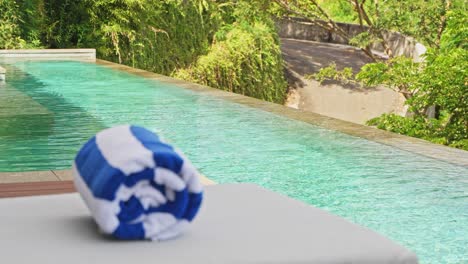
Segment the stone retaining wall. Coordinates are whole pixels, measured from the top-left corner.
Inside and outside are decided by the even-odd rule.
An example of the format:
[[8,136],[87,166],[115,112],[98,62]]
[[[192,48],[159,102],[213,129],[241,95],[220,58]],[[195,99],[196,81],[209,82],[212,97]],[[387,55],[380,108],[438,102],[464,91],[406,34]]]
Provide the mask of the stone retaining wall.
[[[281,38],[286,38],[306,40],[330,43],[343,44],[349,45],[349,42],[345,39],[333,32],[325,29],[313,23],[297,18],[285,18],[283,19],[277,20],[278,31]],[[396,56],[403,55],[412,58],[417,62],[422,60],[421,55],[425,53],[426,49],[423,45],[412,38],[403,35],[397,32],[385,32],[384,37],[393,52]],[[369,27],[357,25],[358,24],[337,23],[345,32],[351,36],[355,36],[369,29]],[[380,53],[385,51],[380,43],[374,43],[371,47],[373,51]]]

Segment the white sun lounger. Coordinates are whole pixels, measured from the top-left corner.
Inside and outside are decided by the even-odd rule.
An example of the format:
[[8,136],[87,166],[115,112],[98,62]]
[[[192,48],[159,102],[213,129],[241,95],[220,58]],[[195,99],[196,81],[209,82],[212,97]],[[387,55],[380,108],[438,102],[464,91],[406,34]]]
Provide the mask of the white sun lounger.
[[226,184],[206,187],[206,198],[199,215],[187,233],[176,239],[164,242],[134,241],[117,241],[100,235],[85,206],[77,194],[68,194],[0,199],[0,258],[2,263],[65,263],[69,264],[88,263],[112,264],[181,263],[310,263],[408,264],[418,263],[417,258],[413,253],[401,246],[372,231],[316,208],[250,184]]

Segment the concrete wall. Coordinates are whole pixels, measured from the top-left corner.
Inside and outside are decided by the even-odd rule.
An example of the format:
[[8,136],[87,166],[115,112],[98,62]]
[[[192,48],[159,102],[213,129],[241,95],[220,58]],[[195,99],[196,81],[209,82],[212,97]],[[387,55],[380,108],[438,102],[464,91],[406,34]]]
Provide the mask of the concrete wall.
[[0,50],[0,59],[4,60],[11,59],[57,59],[76,60],[95,61],[96,57],[96,53],[95,49],[30,49],[26,50],[14,49],[12,50]]
[[[345,39],[333,32],[325,29],[313,23],[297,18],[287,18],[283,19],[277,20],[278,31],[281,38],[287,38],[341,44],[349,44],[349,42]],[[396,56],[403,55],[412,58],[418,62],[422,60],[421,55],[425,53],[426,49],[424,46],[412,38],[403,35],[397,32],[385,32],[384,37],[393,52]],[[369,29],[368,27],[361,27],[360,25],[343,23],[337,23],[339,27],[343,29],[347,34],[353,37]],[[374,43],[371,47],[376,52],[383,53],[384,49],[380,43]],[[318,21],[319,24],[322,21]]]

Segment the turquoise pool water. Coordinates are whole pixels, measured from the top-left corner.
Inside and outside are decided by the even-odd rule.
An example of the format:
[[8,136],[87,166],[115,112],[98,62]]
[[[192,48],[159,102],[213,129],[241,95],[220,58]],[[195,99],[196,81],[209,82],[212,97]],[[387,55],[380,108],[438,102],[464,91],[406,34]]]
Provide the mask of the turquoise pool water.
[[[18,62],[7,65],[8,79],[6,84],[0,84],[0,97],[3,89],[3,102],[12,102],[13,97],[21,97],[20,103],[25,104],[20,109],[0,106],[0,165],[0,171],[46,170],[67,168],[81,144],[100,129],[118,124],[129,123],[141,125],[154,130],[184,151],[203,173],[218,182],[253,182],[324,209],[379,232],[415,251],[423,263],[468,263],[468,168],[453,165],[301,122],[179,88],[175,86],[148,80],[93,64],[74,62]],[[39,105],[31,103],[30,98]]]

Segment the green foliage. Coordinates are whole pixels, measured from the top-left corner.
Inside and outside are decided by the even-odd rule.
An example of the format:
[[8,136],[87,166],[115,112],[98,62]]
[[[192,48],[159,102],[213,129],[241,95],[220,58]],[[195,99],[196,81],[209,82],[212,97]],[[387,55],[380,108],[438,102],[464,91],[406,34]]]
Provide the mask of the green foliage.
[[[420,0],[412,1],[390,0],[383,1],[373,0],[366,1],[358,0],[358,4],[364,2],[363,6],[372,24],[373,30],[372,34],[381,29],[401,32],[406,35],[414,37],[427,46],[434,46],[436,45],[442,16],[446,15],[448,2],[450,2],[449,9],[463,11],[466,17],[467,9],[466,0]],[[354,5],[355,0],[317,0],[316,2],[325,10],[332,19],[339,22],[354,23],[359,23],[359,16]],[[300,0],[297,2],[311,2],[308,0]],[[370,26],[365,20],[364,24]],[[459,25],[466,27],[467,25]]]
[[[101,0],[97,1],[87,0],[83,1],[72,1],[72,5],[66,5],[61,8],[49,8],[58,22],[53,28],[53,38],[49,38],[49,45],[56,47],[95,47],[99,57],[113,61],[164,74],[169,75],[177,68],[186,67],[200,55],[207,52],[217,25],[218,20],[213,16],[216,6],[209,1],[199,0],[193,1],[171,0],[160,1],[142,0]],[[71,18],[63,19],[67,14],[71,14]]]
[[[43,42],[50,48],[58,48],[79,47],[88,40],[90,40],[92,29],[92,24],[90,24],[89,15],[88,11],[91,7],[88,0],[32,0],[38,2],[35,7],[31,8],[32,12],[42,14],[42,16],[39,29],[41,32],[40,36]],[[37,27],[31,29],[34,31]]]
[[402,57],[396,57],[386,62],[380,62],[368,64],[362,67],[361,71],[356,75],[356,79],[361,82],[366,86],[374,86],[380,84],[384,84],[398,92],[403,94],[407,99],[411,98],[419,87],[418,80],[423,68],[419,63],[415,63],[412,59],[400,56]]
[[[467,149],[468,133],[468,51],[466,43],[466,31],[467,18],[460,13],[450,12],[447,21],[447,29],[442,36],[440,49],[432,48],[427,51],[425,58],[425,62],[417,64],[406,58],[397,58],[386,64],[382,63],[366,65],[358,75],[358,78],[369,83],[384,83],[410,93],[407,103],[415,116],[411,118],[384,116],[371,122],[379,127],[400,133],[416,136],[448,145]],[[436,106],[440,111],[440,116],[433,118],[428,118],[425,114],[430,106]]]
[[[466,16],[467,10],[466,0],[420,0],[412,1],[390,0],[381,1],[377,0],[299,0],[292,1],[283,0],[273,0],[273,9],[278,17],[287,15],[304,18],[312,21],[321,20],[328,23],[317,23],[348,41],[352,45],[356,46],[365,50],[367,55],[378,60],[370,51],[369,43],[381,43],[389,57],[393,56],[384,37],[386,31],[396,31],[415,38],[428,47],[438,47],[440,43],[440,33],[444,32],[445,19],[452,9],[459,11]],[[335,22],[342,22],[360,24],[367,27],[366,32],[355,36],[342,30]]]
[[[448,10],[456,10],[460,11],[466,15],[466,0],[432,0],[402,1],[398,0],[376,1],[368,1],[370,15],[376,22],[376,27],[400,32],[408,36],[412,36],[425,45],[429,47],[433,47],[437,46],[438,33],[441,26],[442,17],[447,15]],[[382,2],[376,8],[375,2]],[[448,1],[450,4],[448,9],[447,7]]]
[[468,49],[457,48],[446,52],[442,51],[437,52],[433,51],[429,52],[426,58],[428,63],[423,72],[418,78],[419,88],[414,96],[409,100],[408,104],[416,111],[419,109],[424,109],[432,105],[436,105],[448,113],[448,120],[444,128],[448,141],[456,140],[460,140],[468,138],[468,79],[467,71],[468,67]]
[[12,49],[23,48],[26,44],[24,40],[20,36],[21,31],[19,25],[20,21],[19,10],[19,6],[14,1],[8,0],[0,0],[0,49]]
[[385,114],[379,117],[369,120],[366,124],[385,130],[401,134],[424,139],[434,143],[448,145],[452,147],[460,148],[468,151],[468,138],[450,139],[447,135],[446,125],[449,118],[446,112],[443,112],[441,118],[437,119],[433,118],[427,119],[421,116],[405,117],[393,114]]
[[[415,137],[422,138],[429,140],[433,138],[432,131],[434,127],[433,124],[422,118],[420,116],[408,118],[393,114],[385,114],[381,116],[367,121],[367,125],[377,126],[377,128],[386,130],[397,133]],[[434,118],[432,121],[436,121]],[[440,141],[437,138],[436,141]]]
[[213,34],[221,23],[222,16],[217,16],[222,8],[211,1],[203,0],[186,1],[182,0],[167,0],[161,1],[139,0],[0,0],[2,23],[0,23],[0,34],[3,42],[0,46],[9,47],[24,47],[25,39],[29,46],[42,46],[50,48],[92,47],[97,49],[98,57],[165,74],[169,74],[177,68],[188,66],[192,62],[200,55],[206,53],[212,40]]
[[[221,0],[217,1],[203,0],[164,0],[160,1],[144,0],[0,0],[0,9],[8,11],[0,13],[0,48],[42,47],[53,48],[96,48],[98,57],[104,59],[167,75],[175,75],[223,89],[241,93],[276,102],[282,102],[286,93],[286,83],[283,76],[283,67],[277,34],[269,12],[270,0]],[[223,74],[214,76],[213,70],[224,70]]]
[[318,1],[317,1],[330,16],[335,20],[339,22],[350,23],[357,23],[358,21],[358,16],[356,12],[353,10],[352,4],[351,6],[348,1],[338,0],[320,0]]
[[[437,143],[468,149],[468,100],[468,77],[466,71],[468,67],[468,50],[462,47],[465,42],[461,41],[457,48],[436,50],[431,48],[426,55],[425,63],[415,63],[411,59],[403,57],[397,57],[387,62],[380,62],[365,65],[357,75],[353,75],[350,68],[339,71],[334,64],[322,69],[312,77],[321,82],[328,79],[344,82],[356,82],[362,86],[367,87],[384,84],[403,94],[407,99],[406,103],[413,114],[411,117],[403,117],[392,114],[382,116],[371,120],[367,123],[383,129],[398,133],[421,138]],[[440,113],[435,119],[426,116],[427,110],[435,105]]]
[[283,68],[280,49],[278,40],[273,31],[275,29],[262,22],[256,22],[253,24],[241,23],[230,27],[226,34],[226,27],[221,38],[217,40],[210,50],[208,54],[199,58],[197,62],[187,69],[182,69],[175,74],[176,77],[207,85],[213,87],[270,101],[281,103],[285,100],[286,83],[283,74]]
[[333,62],[328,66],[320,69],[318,73],[304,76],[308,79],[314,79],[321,83],[326,80],[332,80],[339,81],[344,83],[348,83],[353,81],[353,73],[352,68],[348,67],[346,67],[342,70],[338,70],[335,62]]
[[44,40],[45,33],[47,30],[47,26],[49,22],[46,16],[45,10],[45,4],[43,0],[18,0],[16,1],[19,5],[21,19],[20,23],[21,33],[21,37],[25,40],[27,44],[27,48],[38,48],[42,47]]
[[365,31],[353,37],[349,40],[349,44],[360,48],[365,48],[373,43],[375,43],[379,41],[379,39],[373,34],[367,31]]
[[447,26],[444,31],[441,37],[441,42],[440,49],[443,51],[448,51],[452,49],[459,48],[466,50],[468,49],[468,19],[466,11],[462,10],[456,10],[454,11],[449,11],[447,14]]
[[[326,27],[347,40],[353,45],[359,47],[377,62],[365,65],[357,75],[353,75],[351,69],[338,70],[334,64],[322,69],[316,74],[309,76],[321,82],[325,80],[335,80],[343,82],[354,82],[366,87],[371,87],[382,84],[404,95],[412,117],[404,117],[393,115],[387,115],[371,120],[369,124],[395,132],[426,139],[434,142],[467,149],[468,133],[468,79],[466,71],[468,67],[468,20],[465,0],[453,0],[405,1],[393,0],[383,1],[371,0],[367,1],[359,0],[299,0],[295,1],[275,0],[275,4],[282,7],[285,13],[312,20],[319,19],[327,21]],[[425,62],[417,63],[410,58],[394,57],[384,36],[387,30],[398,31],[415,38],[426,45]],[[368,27],[368,30],[351,38],[334,22],[342,20],[346,16],[346,22],[356,22]],[[390,59],[386,61],[381,60],[370,54],[370,43],[381,43]],[[435,116],[428,115],[429,109],[435,109]],[[350,9],[354,16],[349,16]]]
[[284,77],[283,68],[283,63],[279,46],[279,41],[274,23],[269,14],[269,0],[257,0],[255,1],[230,1],[227,7],[232,11],[228,14],[224,13],[224,20],[232,22],[221,27],[215,34],[214,43],[210,48],[208,54],[199,57],[197,61],[187,68],[178,70],[173,76],[205,85],[278,103],[284,103],[287,84]]

